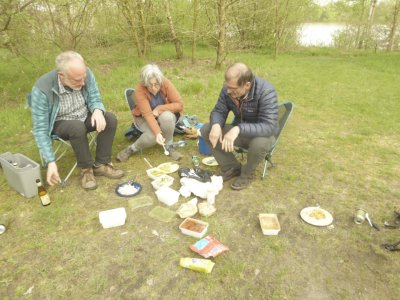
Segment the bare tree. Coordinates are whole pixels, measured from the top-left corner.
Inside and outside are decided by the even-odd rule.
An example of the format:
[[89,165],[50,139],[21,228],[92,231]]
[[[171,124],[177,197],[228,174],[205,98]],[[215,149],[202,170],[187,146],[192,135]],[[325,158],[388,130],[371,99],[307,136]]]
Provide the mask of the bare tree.
[[280,0],[274,0],[274,8],[275,12],[274,21],[274,51],[273,58],[276,59],[282,38],[285,31],[287,27],[287,24],[289,12],[289,6],[290,0],[284,0],[282,4]]
[[387,51],[393,51],[395,38],[397,28],[398,24],[398,21],[400,13],[400,0],[395,0],[394,6],[393,9],[393,16],[392,21],[390,27],[390,31],[388,37]]
[[171,14],[170,9],[170,5],[169,0],[164,0],[164,2],[166,10],[166,14],[170,31],[172,36],[172,39],[174,43],[176,51],[177,59],[182,59],[183,57],[183,52],[181,40],[177,37],[177,35],[175,27]]
[[197,24],[199,12],[199,0],[193,0],[193,14],[192,33],[192,53],[191,60],[193,64],[194,64],[196,60],[195,58],[196,54],[197,38]]
[[222,64],[225,59],[226,55],[226,26],[227,22],[226,15],[226,10],[227,6],[226,4],[226,0],[217,0],[217,26],[218,30],[217,45],[217,54],[215,68],[219,69],[220,67],[221,69]]
[[77,0],[62,2],[54,0],[43,0],[35,7],[35,11],[31,13],[33,21],[29,21],[36,32],[40,32],[44,37],[46,39],[50,41],[62,50],[67,49],[76,49],[84,37],[89,35],[91,23],[93,19],[97,8],[95,0]]
[[18,54],[18,50],[13,43],[8,33],[10,29],[11,24],[14,17],[22,12],[29,6],[37,0],[19,1],[21,0],[4,0],[0,2],[0,46],[8,49],[15,54]]

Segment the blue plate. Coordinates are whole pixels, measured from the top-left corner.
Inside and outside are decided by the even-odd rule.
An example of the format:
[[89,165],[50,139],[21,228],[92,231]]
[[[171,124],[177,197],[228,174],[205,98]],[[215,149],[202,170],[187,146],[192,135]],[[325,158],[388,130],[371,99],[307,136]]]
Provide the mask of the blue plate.
[[[123,197],[131,197],[136,195],[140,193],[142,189],[142,186],[137,182],[124,182],[126,183],[118,184],[116,187],[115,192],[118,196]],[[129,185],[133,186],[136,190],[135,192],[131,193],[122,193],[121,188],[122,190],[124,186],[129,186]]]

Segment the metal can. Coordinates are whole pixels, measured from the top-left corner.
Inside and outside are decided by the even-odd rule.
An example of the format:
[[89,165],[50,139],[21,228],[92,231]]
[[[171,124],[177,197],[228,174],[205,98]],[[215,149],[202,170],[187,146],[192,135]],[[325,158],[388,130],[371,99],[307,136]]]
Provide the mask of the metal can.
[[366,215],[366,211],[362,209],[358,209],[355,214],[354,218],[354,222],[359,225],[360,224],[361,224],[365,221]]
[[195,167],[198,167],[200,164],[200,158],[197,156],[192,156],[192,162]]

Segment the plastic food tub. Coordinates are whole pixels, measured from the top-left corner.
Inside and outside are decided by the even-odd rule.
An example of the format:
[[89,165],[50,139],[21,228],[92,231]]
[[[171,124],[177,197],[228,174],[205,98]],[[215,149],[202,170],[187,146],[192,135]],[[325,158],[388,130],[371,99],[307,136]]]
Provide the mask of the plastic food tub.
[[259,214],[259,218],[262,231],[264,235],[278,235],[278,234],[281,229],[279,222],[279,221],[276,214]]
[[119,226],[124,225],[126,220],[126,213],[125,208],[115,208],[117,209],[113,209],[99,212],[99,218],[101,225],[102,223],[103,228],[111,228]]
[[155,191],[157,197],[159,201],[169,206],[171,206],[178,202],[179,197],[180,193],[169,187],[164,186]]
[[169,187],[173,184],[174,180],[174,178],[168,175],[162,175],[151,182],[152,185],[155,190],[157,190],[162,187]]
[[179,226],[179,228],[183,234],[197,238],[202,238],[205,234],[207,231],[209,224],[206,222],[199,220],[188,217]]

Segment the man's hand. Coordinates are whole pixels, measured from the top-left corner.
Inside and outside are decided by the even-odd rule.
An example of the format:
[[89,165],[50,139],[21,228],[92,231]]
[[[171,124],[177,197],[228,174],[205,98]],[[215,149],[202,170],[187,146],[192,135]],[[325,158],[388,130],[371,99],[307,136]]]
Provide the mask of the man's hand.
[[98,109],[95,109],[91,117],[91,125],[94,126],[96,125],[96,130],[97,132],[101,132],[105,129],[106,125],[106,122],[102,111]]
[[47,173],[47,180],[48,184],[52,186],[60,182],[60,179],[56,162],[50,162],[49,164],[48,162]]
[[240,130],[238,126],[235,126],[227,132],[224,136],[222,143],[222,150],[228,152],[233,152],[234,150],[234,142],[238,136],[240,132]]
[[161,145],[165,145],[165,139],[162,134],[161,132],[157,134],[156,137],[156,142]]
[[214,124],[212,127],[212,128],[209,135],[209,139],[212,146],[214,149],[216,146],[218,141],[222,143],[222,130],[220,125],[218,124]]

